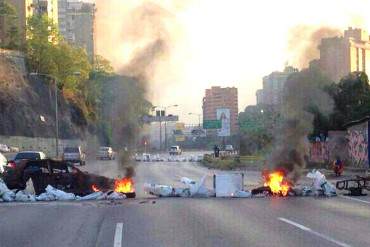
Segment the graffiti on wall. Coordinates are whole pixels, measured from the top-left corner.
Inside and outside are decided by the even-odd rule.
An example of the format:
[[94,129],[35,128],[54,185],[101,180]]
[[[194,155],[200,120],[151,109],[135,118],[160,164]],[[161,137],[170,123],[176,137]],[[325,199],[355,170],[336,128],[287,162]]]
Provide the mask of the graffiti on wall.
[[356,167],[360,167],[362,168],[368,165],[368,148],[367,135],[367,131],[361,130],[349,130],[347,135],[348,145],[348,153],[351,160],[352,165]]
[[318,141],[318,142],[311,143],[310,148],[310,156],[309,158],[311,162],[320,163],[325,163],[329,161],[329,157],[330,153],[329,150],[329,146],[327,142],[322,142]]

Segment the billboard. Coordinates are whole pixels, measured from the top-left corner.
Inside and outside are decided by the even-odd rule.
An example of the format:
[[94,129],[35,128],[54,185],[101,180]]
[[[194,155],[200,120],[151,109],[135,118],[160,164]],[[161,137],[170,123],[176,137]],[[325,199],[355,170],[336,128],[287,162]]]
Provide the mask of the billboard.
[[221,122],[221,128],[217,130],[217,133],[219,137],[225,137],[230,136],[231,121],[230,116],[230,109],[226,108],[220,108],[218,109],[217,110],[217,120],[220,120]]

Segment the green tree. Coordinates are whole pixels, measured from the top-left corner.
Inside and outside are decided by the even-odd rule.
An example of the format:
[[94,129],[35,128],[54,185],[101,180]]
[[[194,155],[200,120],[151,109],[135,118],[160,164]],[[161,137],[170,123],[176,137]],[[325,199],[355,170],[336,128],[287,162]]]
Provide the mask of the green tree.
[[354,72],[341,79],[341,81],[337,84],[332,84],[326,88],[327,92],[331,95],[335,103],[335,107],[333,113],[330,117],[330,128],[336,130],[343,130],[345,124],[351,121],[357,120],[369,115],[370,115],[370,87],[368,78],[365,72]]
[[273,131],[276,126],[280,120],[280,114],[276,111],[274,111],[273,107],[268,105],[258,105],[256,106],[250,106],[246,107],[245,111],[239,114],[239,122],[241,138],[240,145],[240,151],[245,154],[253,154],[265,148],[270,144],[273,139],[274,134]]
[[55,62],[56,54],[56,45],[59,41],[59,37],[56,26],[54,24],[51,19],[49,19],[47,15],[39,15],[35,14],[28,18],[27,21],[26,35],[27,37],[26,46],[26,50],[28,61],[29,69],[35,72],[55,75],[55,71],[57,71]]
[[9,49],[19,49],[20,47],[20,38],[19,29],[17,25],[18,17],[16,11],[16,9],[10,4],[3,0],[0,0],[0,20],[1,24],[5,27],[4,33],[5,37],[6,37],[4,41],[2,41],[1,47]]

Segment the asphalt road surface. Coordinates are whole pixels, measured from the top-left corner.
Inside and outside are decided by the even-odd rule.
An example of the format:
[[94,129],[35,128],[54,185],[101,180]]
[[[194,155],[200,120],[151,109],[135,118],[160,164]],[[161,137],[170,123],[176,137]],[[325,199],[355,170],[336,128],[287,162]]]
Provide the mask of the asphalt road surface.
[[[196,179],[206,174],[213,175],[212,171],[191,163],[163,162],[159,163],[142,163],[137,166],[135,181],[138,198],[133,200],[124,200],[119,202],[99,201],[84,202],[0,203],[0,247],[32,246],[37,247],[60,246],[122,247],[151,246],[159,247],[224,246],[338,246],[370,246],[370,196],[354,198],[340,196],[333,198],[316,198],[308,197],[235,199],[205,198],[159,198],[149,197],[143,193],[141,185],[145,182],[175,185],[180,185],[179,178],[185,176]],[[82,169],[114,177],[123,176],[124,171],[120,169],[115,161],[93,161]],[[255,172],[247,172],[246,177],[247,186],[253,187],[259,183],[259,174]]]

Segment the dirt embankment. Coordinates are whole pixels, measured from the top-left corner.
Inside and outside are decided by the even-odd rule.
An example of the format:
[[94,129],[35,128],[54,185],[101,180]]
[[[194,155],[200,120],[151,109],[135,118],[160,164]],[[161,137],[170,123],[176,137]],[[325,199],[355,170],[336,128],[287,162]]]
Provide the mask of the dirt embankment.
[[[46,79],[45,81],[38,78],[29,78],[25,76],[20,72],[12,61],[5,57],[0,56],[0,135],[26,136],[33,137],[51,137],[55,136],[55,98],[54,87]],[[77,107],[65,101],[62,95],[58,93],[59,103],[59,129],[61,138],[76,138],[83,137],[85,132],[86,126],[81,126],[81,123],[76,122],[78,111]]]

